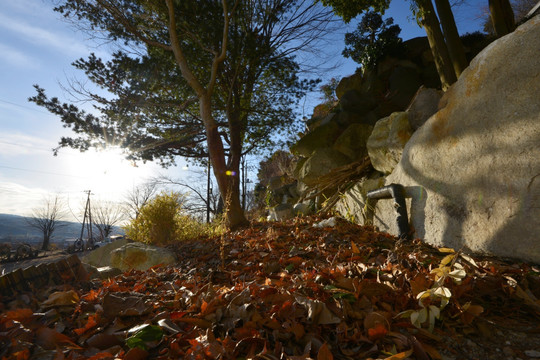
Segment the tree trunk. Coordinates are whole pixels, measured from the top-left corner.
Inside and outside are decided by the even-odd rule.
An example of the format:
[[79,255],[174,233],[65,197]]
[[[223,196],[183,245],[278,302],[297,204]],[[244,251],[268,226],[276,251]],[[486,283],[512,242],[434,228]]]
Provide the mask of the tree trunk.
[[463,46],[456,26],[454,17],[448,0],[435,0],[437,11],[444,34],[444,35],[457,79],[468,65]]
[[225,205],[225,209],[227,224],[229,228],[234,229],[242,226],[248,223],[240,204],[239,179],[239,162],[234,155],[234,149],[231,145],[231,162],[230,166],[226,166],[223,143],[218,130],[218,127],[212,116],[211,105],[211,97],[206,95],[199,97],[201,117],[205,126],[207,137],[207,144],[211,163],[220,192],[223,201]]
[[515,23],[514,14],[511,6],[509,0],[489,0],[490,17],[492,22],[495,33],[497,37],[501,37],[512,32],[515,28]]
[[418,0],[417,3],[420,12],[423,14],[422,25],[425,29],[438,73],[441,81],[442,89],[446,90],[457,80],[443,35],[437,18],[435,12],[433,5],[430,0]]
[[46,251],[48,250],[50,241],[50,235],[46,233],[44,233],[44,236],[41,250]]

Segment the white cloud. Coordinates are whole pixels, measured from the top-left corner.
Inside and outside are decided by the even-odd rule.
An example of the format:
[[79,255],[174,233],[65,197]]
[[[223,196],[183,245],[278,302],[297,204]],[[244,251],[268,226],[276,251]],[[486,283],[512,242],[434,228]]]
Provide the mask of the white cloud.
[[41,152],[47,151],[52,154],[52,148],[58,145],[55,143],[41,138],[19,133],[9,133],[3,132],[0,136],[0,156],[11,157],[21,155],[31,155],[36,153],[36,151]]
[[68,55],[75,55],[77,56],[88,53],[86,46],[82,45],[80,41],[72,37],[50,31],[44,28],[28,24],[20,19],[13,18],[0,13],[0,26],[23,37],[28,42],[45,47],[51,47]]
[[0,181],[0,197],[2,200],[0,203],[0,213],[13,214],[24,216],[30,214],[35,207],[50,193],[45,190],[38,188],[31,188],[10,182],[4,182]]
[[39,65],[32,57],[28,56],[22,52],[4,44],[0,43],[0,58],[11,65],[28,69],[35,69],[39,68]]

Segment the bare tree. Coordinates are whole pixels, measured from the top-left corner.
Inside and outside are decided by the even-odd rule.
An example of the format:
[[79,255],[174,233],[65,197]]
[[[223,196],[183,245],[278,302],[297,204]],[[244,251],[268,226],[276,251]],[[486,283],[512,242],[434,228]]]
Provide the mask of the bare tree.
[[94,226],[99,231],[100,237],[102,241],[108,236],[112,233],[113,227],[121,222],[125,218],[125,214],[124,210],[121,205],[115,202],[109,201],[99,200],[93,202],[92,209]]
[[43,205],[39,208],[35,208],[30,216],[26,218],[28,225],[42,232],[43,236],[42,250],[48,250],[49,244],[53,236],[54,231],[61,227],[66,225],[61,222],[65,217],[64,208],[59,195],[55,195],[44,199]]
[[158,182],[152,179],[133,187],[131,191],[127,192],[124,198],[125,213],[130,219],[135,219],[139,216],[140,210],[145,204],[157,194],[158,188]]
[[217,215],[219,211],[219,205],[220,195],[219,191],[208,175],[208,170],[195,170],[192,175],[183,180],[175,179],[163,176],[158,180],[160,184],[167,186],[182,187],[185,198],[182,206],[184,211],[199,219],[208,219]]

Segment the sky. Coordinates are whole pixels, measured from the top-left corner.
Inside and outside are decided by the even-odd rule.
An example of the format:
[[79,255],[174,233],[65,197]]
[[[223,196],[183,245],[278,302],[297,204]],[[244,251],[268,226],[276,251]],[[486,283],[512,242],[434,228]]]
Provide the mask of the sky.
[[[70,130],[63,128],[60,119],[26,99],[35,95],[34,84],[39,84],[49,96],[57,96],[62,100],[69,99],[61,85],[71,78],[86,79],[70,65],[73,61],[92,52],[105,58],[114,50],[106,45],[97,44],[62,20],[60,15],[52,10],[52,2],[47,0],[0,0],[0,213],[26,215],[43,205],[44,199],[57,194],[64,198],[73,214],[78,214],[84,206],[85,190],[91,190],[94,198],[119,202],[129,190],[153,176],[162,174],[177,178],[187,176],[189,170],[180,158],[176,167],[164,170],[156,164],[133,164],[125,160],[118,150],[103,152],[90,151],[83,153],[70,149],[62,149],[56,157],[52,153],[61,137],[71,135]],[[395,22],[402,28],[401,36],[404,40],[419,36],[425,36],[425,32],[413,21],[408,3],[402,0],[394,0],[384,17],[393,17]],[[461,34],[481,29],[482,1],[471,0],[466,4],[454,9],[458,29]],[[341,57],[344,41],[335,41],[335,49],[326,49],[336,54],[337,66],[325,75],[327,80],[352,74],[358,65]],[[309,117],[321,94],[313,93],[304,100],[304,111]],[[353,30],[357,23],[353,20],[342,32]]]

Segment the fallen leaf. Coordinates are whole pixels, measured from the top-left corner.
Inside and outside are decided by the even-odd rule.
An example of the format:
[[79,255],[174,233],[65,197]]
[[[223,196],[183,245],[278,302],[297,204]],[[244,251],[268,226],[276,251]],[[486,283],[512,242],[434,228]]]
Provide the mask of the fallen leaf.
[[79,336],[83,334],[89,330],[93,328],[97,325],[97,320],[96,322],[97,316],[98,315],[90,315],[88,318],[86,323],[84,327],[76,329],[74,329],[74,332]]
[[337,324],[341,322],[341,319],[332,313],[327,307],[325,303],[319,300],[315,300],[302,297],[296,297],[297,302],[303,305],[307,308],[308,312],[308,317],[314,324],[319,325]]
[[74,341],[67,336],[56,331],[56,330],[46,327],[40,327],[36,332],[36,338],[35,342],[44,349],[49,350],[53,350],[62,345],[67,346],[73,349],[83,349],[74,342]]
[[77,304],[80,300],[78,294],[73,290],[62,292],[55,292],[50,295],[48,299],[41,304],[45,308],[64,306],[73,306]]
[[118,335],[102,333],[99,333],[92,336],[85,341],[90,346],[96,348],[100,350],[105,350],[110,348],[116,345],[122,345],[124,342],[123,337],[121,340]]
[[111,293],[107,293],[104,297],[102,304],[103,308],[103,313],[105,317],[110,319],[119,316],[140,316],[149,313],[153,307],[146,303],[142,297],[129,295],[119,295]]
[[359,254],[361,253],[357,245],[352,241],[351,242],[351,248],[353,253],[355,254]]
[[388,330],[384,324],[380,323],[376,325],[374,326],[376,327],[370,328],[368,330],[368,337],[370,341],[376,341],[385,337],[388,332]]
[[317,356],[317,360],[333,360],[333,356],[331,352],[327,343],[324,343],[320,348],[318,353]]
[[411,348],[410,350],[393,355],[389,357],[385,358],[385,360],[400,360],[409,358],[413,353],[413,351]]

